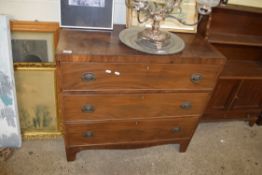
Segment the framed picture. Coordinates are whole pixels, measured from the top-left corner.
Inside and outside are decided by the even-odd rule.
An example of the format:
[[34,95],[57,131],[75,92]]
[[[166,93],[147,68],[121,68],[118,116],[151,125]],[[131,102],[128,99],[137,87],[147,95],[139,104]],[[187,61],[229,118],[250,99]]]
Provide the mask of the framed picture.
[[40,22],[18,21],[11,21],[11,30],[12,46],[13,60],[16,65],[18,64],[34,65],[34,63],[43,63],[41,64],[50,63],[55,63],[55,49],[58,42],[59,24],[54,22]]
[[228,0],[228,4],[237,5],[247,6],[251,7],[262,8],[262,1],[260,0]]
[[[196,0],[183,0],[181,6],[181,11],[178,9],[174,10],[172,14],[170,15],[173,15],[184,20],[185,21],[190,24],[195,23],[198,19],[197,7]],[[166,18],[166,20],[161,22],[160,27],[161,29],[173,32],[177,32],[196,33],[197,31],[197,25],[192,26],[184,25],[172,18]],[[133,9],[128,8],[127,11],[127,27],[139,26],[144,27],[151,27],[152,21],[153,20],[149,20],[145,23],[140,24],[137,19],[137,12]],[[160,3],[164,0],[151,0]]]
[[15,69],[15,76],[17,96],[19,117],[20,117],[20,124],[22,132],[23,138],[27,139],[36,138],[45,138],[56,137],[61,135],[60,117],[58,117],[57,104],[55,76],[55,67],[48,66],[50,67],[19,67]]
[[60,0],[60,23],[61,27],[75,28],[92,29],[105,29],[112,30],[113,28],[113,24],[114,4],[114,0]]

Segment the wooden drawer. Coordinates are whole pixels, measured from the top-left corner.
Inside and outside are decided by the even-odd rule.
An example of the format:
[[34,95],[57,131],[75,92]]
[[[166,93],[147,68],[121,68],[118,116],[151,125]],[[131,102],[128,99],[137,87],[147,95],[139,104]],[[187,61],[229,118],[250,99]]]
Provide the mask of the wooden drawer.
[[118,94],[88,95],[84,96],[80,95],[63,95],[64,119],[65,121],[74,120],[95,120],[116,119],[139,118],[165,117],[187,115],[200,115],[203,113],[209,94],[207,93],[161,93],[156,94]]
[[198,117],[193,117],[185,119],[183,118],[171,119],[165,119],[157,120],[159,119],[149,120],[142,120],[120,121],[115,121],[105,122],[90,124],[69,124],[65,125],[66,129],[66,133],[67,143],[71,146],[77,145],[94,144],[106,144],[134,142],[150,141],[155,140],[167,140],[183,138],[190,138],[196,126],[198,121]]
[[67,63],[61,63],[62,78],[62,89],[65,90],[81,91],[90,90],[114,90],[121,89],[125,90],[134,89],[164,89],[166,90],[171,89],[186,90],[213,89],[217,75],[220,69],[220,66],[214,65],[182,64],[111,64],[71,63],[65,62]]

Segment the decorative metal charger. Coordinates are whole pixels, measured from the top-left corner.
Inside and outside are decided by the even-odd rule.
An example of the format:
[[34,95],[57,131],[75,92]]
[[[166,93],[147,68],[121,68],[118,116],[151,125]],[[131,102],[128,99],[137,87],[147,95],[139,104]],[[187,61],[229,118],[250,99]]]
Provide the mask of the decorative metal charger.
[[139,44],[138,41],[137,36],[138,32],[142,31],[144,29],[138,28],[128,28],[130,29],[126,29],[120,32],[119,37],[122,43],[123,43],[129,47],[142,52],[152,54],[163,55],[174,54],[180,52],[185,48],[185,44],[183,40],[179,37],[176,35],[172,33],[170,33],[171,37],[170,39],[170,43],[166,46],[161,49],[157,49],[149,46],[147,45]]

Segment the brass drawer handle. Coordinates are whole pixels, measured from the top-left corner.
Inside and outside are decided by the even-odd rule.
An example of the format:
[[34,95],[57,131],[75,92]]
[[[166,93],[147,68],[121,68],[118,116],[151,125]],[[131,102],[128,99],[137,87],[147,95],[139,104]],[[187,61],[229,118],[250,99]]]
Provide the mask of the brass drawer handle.
[[185,102],[181,103],[180,107],[183,109],[187,110],[192,108],[192,103],[190,102]]
[[86,72],[87,73],[83,73],[82,78],[82,80],[87,82],[96,80],[96,77],[94,73]]
[[174,133],[182,132],[180,131],[183,130],[179,127],[175,127],[170,130]]
[[202,79],[203,81],[203,77],[202,74],[198,73],[194,73],[193,75],[192,73],[191,80],[193,83],[199,83]]
[[90,104],[87,104],[83,106],[81,110],[82,112],[86,113],[90,113],[95,111],[95,107],[94,106]]
[[83,137],[88,138],[90,138],[94,136],[94,133],[91,131],[86,131],[85,133],[84,131]]

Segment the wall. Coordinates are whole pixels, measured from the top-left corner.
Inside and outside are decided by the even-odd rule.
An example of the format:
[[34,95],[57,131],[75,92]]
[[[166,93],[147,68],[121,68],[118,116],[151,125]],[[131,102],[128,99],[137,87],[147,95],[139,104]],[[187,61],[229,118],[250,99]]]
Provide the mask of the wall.
[[[59,13],[59,6],[60,0],[0,0],[0,14],[6,14],[10,15],[13,19],[20,20],[29,20],[48,21],[59,21],[60,16]],[[125,4],[125,0],[114,0],[115,2],[114,24],[125,24],[126,12]]]

